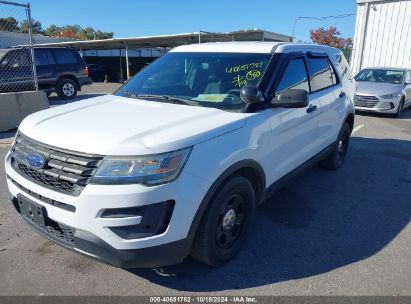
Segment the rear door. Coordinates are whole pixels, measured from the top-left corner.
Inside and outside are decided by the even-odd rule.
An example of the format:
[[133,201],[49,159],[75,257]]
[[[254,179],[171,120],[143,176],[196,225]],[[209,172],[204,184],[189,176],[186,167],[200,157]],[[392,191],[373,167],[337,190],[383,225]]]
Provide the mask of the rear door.
[[[316,109],[318,106],[318,101],[310,96],[309,106],[302,108],[272,108],[264,111],[271,112],[270,119],[270,131],[265,144],[267,148],[269,155],[266,166],[269,168],[267,181],[274,181],[282,177],[302,164],[319,152],[317,148],[318,122],[318,115]],[[288,89],[303,89],[310,93],[306,60],[304,55],[297,55],[290,58],[285,64],[286,65],[281,75],[270,96],[274,96]]]
[[54,86],[56,81],[56,76],[55,72],[56,68],[55,61],[52,55],[50,50],[46,49],[36,48],[34,50],[36,65],[36,69],[38,80],[40,90],[41,89],[45,89]]
[[325,148],[336,140],[341,124],[345,111],[345,98],[347,98],[346,94],[335,70],[330,61],[328,55],[326,53],[308,56],[308,67],[310,78],[310,85],[311,89],[310,96],[310,100],[315,100],[316,102],[318,119],[318,136],[317,140],[318,146],[321,150]]
[[52,50],[57,64],[60,75],[64,75],[83,76],[85,69],[85,65],[82,59],[79,54],[75,50],[62,48],[57,48]]

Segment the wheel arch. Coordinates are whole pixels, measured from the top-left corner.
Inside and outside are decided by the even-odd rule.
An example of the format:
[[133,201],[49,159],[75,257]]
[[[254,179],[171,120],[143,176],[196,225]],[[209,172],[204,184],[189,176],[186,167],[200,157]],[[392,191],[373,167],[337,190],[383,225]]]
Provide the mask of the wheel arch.
[[203,215],[215,193],[219,190],[227,179],[232,176],[236,174],[240,175],[248,179],[253,186],[256,193],[256,198],[257,206],[263,198],[263,195],[266,188],[266,180],[265,173],[261,165],[255,160],[247,159],[238,162],[232,165],[223,172],[219,176],[214,182],[209,189],[200,204],[199,208],[198,208],[191,224],[187,239],[192,243],[194,239],[196,232]]
[[68,74],[62,74],[64,75],[60,75],[57,80],[57,83],[64,79],[69,79],[73,81],[74,81],[75,84],[78,91],[82,90],[81,89],[81,87],[78,80],[74,75]]
[[349,124],[350,128],[350,131],[351,133],[354,127],[354,123],[355,117],[354,113],[349,113],[345,119],[344,122],[347,122]]

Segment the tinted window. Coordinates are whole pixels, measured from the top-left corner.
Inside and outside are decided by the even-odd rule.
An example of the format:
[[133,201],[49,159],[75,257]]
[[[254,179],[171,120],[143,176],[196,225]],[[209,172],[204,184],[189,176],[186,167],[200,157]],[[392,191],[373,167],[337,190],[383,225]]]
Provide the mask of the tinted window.
[[7,66],[13,68],[30,67],[32,64],[31,55],[28,49],[17,49],[9,52],[5,55],[2,63]]
[[348,63],[344,55],[342,53],[337,55],[336,55],[338,62],[343,72],[343,73],[347,79],[353,79],[352,73]]
[[35,61],[37,66],[43,65],[47,65],[49,64],[48,59],[47,51],[45,50],[40,49],[36,49],[34,50],[35,56]]
[[51,50],[47,50],[48,57],[49,63],[50,64],[56,64],[53,54]]
[[290,89],[303,89],[309,92],[309,88],[306,69],[303,58],[293,59],[288,65],[286,69],[276,90],[276,94],[280,93],[285,90]]
[[334,71],[331,66],[329,60],[326,58],[311,58],[309,61],[309,65],[311,74],[311,78],[310,82],[312,93],[329,87],[337,84],[336,77]]
[[72,52],[74,51],[61,49],[62,50],[54,50],[55,57],[58,64],[68,64],[77,63],[77,56]]

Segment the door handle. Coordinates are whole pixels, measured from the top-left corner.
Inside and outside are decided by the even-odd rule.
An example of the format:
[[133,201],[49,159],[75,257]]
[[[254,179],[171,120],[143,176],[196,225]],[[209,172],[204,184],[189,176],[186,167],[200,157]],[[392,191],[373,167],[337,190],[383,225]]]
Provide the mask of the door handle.
[[346,95],[346,93],[342,91],[339,95],[339,98],[344,98]]
[[308,113],[309,113],[313,112],[317,110],[317,106],[314,106],[310,104],[306,111]]

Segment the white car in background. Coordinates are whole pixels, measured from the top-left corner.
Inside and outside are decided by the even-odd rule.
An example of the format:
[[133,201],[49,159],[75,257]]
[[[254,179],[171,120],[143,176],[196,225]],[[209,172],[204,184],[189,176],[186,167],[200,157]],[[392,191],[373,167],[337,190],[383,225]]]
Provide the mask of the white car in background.
[[411,105],[411,71],[407,69],[393,68],[379,68],[368,68],[360,71],[355,78],[357,84],[357,88],[355,104],[355,108],[357,111],[378,112],[376,113],[392,114],[398,117],[401,115],[401,111]]
[[341,51],[326,46],[268,42],[231,42],[227,43],[209,43],[177,47],[142,70],[112,95],[97,97],[38,112],[26,118],[21,124],[14,143],[5,160],[8,187],[13,204],[22,218],[41,234],[69,249],[120,267],[153,267],[181,262],[188,254],[207,264],[218,265],[232,258],[244,244],[257,207],[287,180],[306,165],[320,160],[325,168],[335,170],[341,167],[345,159],[354,122],[355,81],[349,77],[349,67]]

